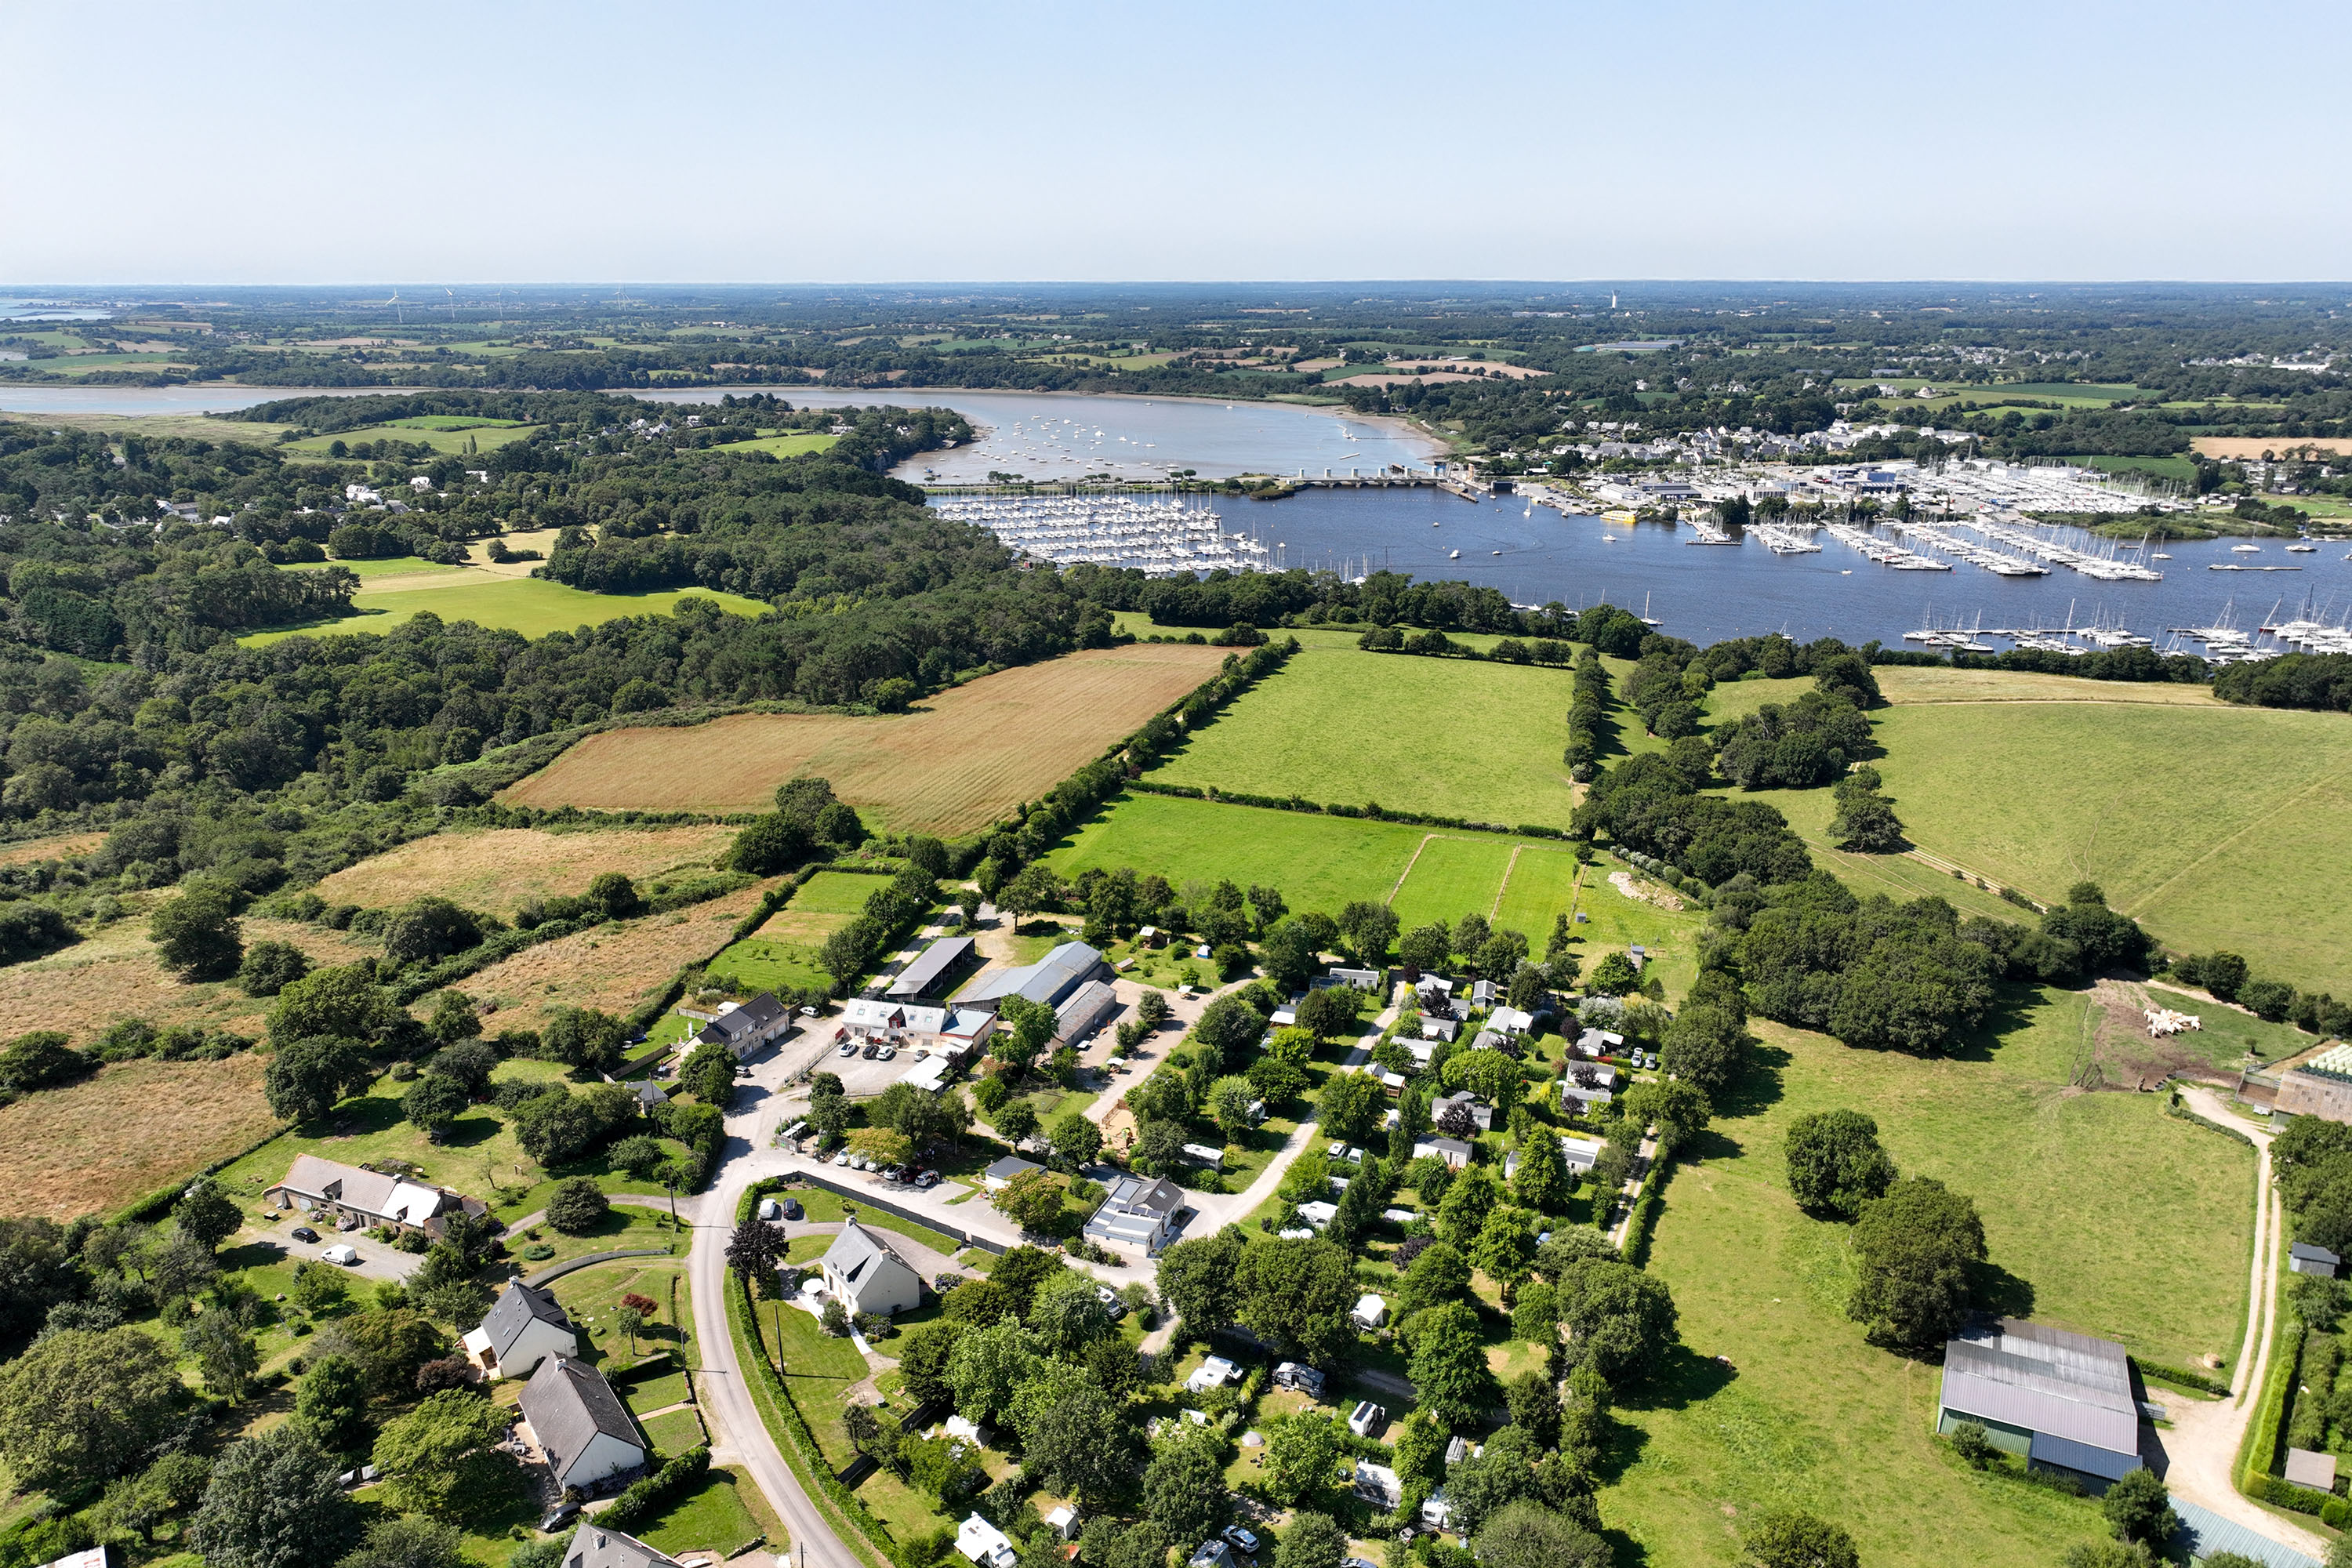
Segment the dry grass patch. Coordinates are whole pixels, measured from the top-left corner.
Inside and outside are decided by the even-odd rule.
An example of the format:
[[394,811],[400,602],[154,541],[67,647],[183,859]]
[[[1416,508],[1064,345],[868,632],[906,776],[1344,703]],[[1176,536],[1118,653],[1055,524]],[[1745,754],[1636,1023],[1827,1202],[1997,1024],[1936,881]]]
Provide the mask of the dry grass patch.
[[0,1213],[12,1216],[41,1215],[61,1219],[119,1206],[260,1141],[277,1128],[261,1088],[266,1059],[256,1051],[216,1061],[129,1061],[110,1066],[81,1082],[30,1095],[0,1110]]
[[2045,702],[2057,701],[2225,707],[2202,685],[2106,681],[2035,672],[1919,667],[1881,667],[1874,671],[1882,692],[1890,703],[1911,705],[1944,702]]
[[715,825],[648,829],[556,833],[530,828],[446,832],[405,843],[321,880],[316,890],[330,902],[388,908],[428,893],[447,897],[463,905],[507,916],[530,897],[583,893],[596,876],[614,870],[626,874],[640,885],[665,873],[702,874],[732,840],[735,829]]
[[573,1006],[624,1014],[660,991],[681,966],[705,961],[726,946],[735,926],[760,902],[773,883],[766,881],[673,913],[595,929],[531,947],[461,984],[467,994],[498,1004],[495,1028],[540,1027],[556,1006]]
[[828,778],[840,797],[876,815],[892,830],[958,835],[976,828],[1045,791],[1215,673],[1227,649],[1165,643],[1092,650],[986,677],[940,694],[906,715],[864,718],[832,715],[737,715],[689,729],[626,729],[590,737],[500,797],[517,805],[745,812],[768,808],[778,783],[803,772]]
[[[84,1044],[117,1017],[138,1016],[158,1026],[186,1025],[259,1036],[268,1000],[248,997],[232,983],[182,983],[160,964],[146,934],[146,920],[134,916],[99,931],[84,942],[39,960],[0,969],[0,1040],[36,1029],[59,1029]],[[342,933],[295,923],[247,918],[242,921],[245,942],[276,940],[294,942],[320,967],[344,964],[366,954],[368,945],[352,945]]]
[[2271,452],[2283,454],[2307,450],[2336,455],[2352,453],[2352,441],[2342,438],[2257,437],[2200,437],[2192,438],[2191,448],[2201,456],[2229,459],[2259,458]]
[[84,832],[41,838],[0,847],[0,866],[25,865],[46,859],[58,859],[89,854],[102,845],[107,835],[101,832]]

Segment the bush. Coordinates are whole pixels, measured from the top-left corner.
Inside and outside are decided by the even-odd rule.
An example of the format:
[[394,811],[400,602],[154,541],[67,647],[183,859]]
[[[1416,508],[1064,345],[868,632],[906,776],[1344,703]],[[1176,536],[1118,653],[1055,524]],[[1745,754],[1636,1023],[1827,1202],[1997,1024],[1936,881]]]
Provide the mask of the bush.
[[547,1202],[546,1221],[556,1229],[569,1235],[583,1235],[595,1228],[610,1211],[610,1202],[593,1179],[585,1175],[568,1178],[560,1183]]

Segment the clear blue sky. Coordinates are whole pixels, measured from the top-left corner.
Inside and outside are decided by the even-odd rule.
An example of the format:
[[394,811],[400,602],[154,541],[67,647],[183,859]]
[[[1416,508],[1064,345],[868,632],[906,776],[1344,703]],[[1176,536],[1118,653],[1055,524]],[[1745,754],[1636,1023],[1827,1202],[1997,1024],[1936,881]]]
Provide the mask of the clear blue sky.
[[962,279],[2341,279],[2352,274],[2352,169],[2335,64],[2344,10],[2316,4],[187,4],[0,9],[0,289],[46,282],[865,281]]

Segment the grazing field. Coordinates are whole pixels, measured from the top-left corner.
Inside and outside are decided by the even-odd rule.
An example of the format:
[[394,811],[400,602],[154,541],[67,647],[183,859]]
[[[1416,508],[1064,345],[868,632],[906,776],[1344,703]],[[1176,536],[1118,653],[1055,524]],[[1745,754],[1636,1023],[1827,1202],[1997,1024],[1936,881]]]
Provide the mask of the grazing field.
[[468,417],[425,416],[303,438],[285,445],[281,449],[312,458],[331,456],[331,447],[339,440],[348,446],[386,439],[431,447],[436,452],[451,455],[488,452],[530,436],[538,426],[511,421]]
[[1883,758],[1876,762],[1911,839],[1922,848],[2051,903],[2082,878],[2101,883],[2113,907],[2134,915],[2174,948],[2242,952],[2259,972],[2315,990],[2352,991],[2352,910],[2336,893],[2332,870],[2352,860],[2352,725],[2342,715],[2189,705],[2052,702],[1898,705],[1873,715]]
[[[39,959],[0,968],[0,1040],[41,1028],[67,1032],[80,1046],[117,1018],[135,1016],[157,1026],[185,1025],[258,1037],[268,1002],[247,996],[232,983],[184,983],[159,964],[142,916],[132,916],[100,930],[86,940]],[[380,943],[318,927],[247,917],[241,921],[247,943],[265,939],[292,942],[321,966],[352,963],[379,949]]]
[[[2080,994],[2022,993],[2001,1037],[1959,1061],[1928,1061],[1843,1048],[1826,1037],[1760,1025],[1775,1070],[1760,1109],[1718,1121],[1669,1186],[1650,1267],[1674,1289],[1686,1348],[1664,1379],[1618,1405],[1635,1436],[1619,1449],[1626,1469],[1601,1500],[1609,1521],[1641,1542],[1651,1563],[1731,1563],[1744,1521],[1766,1506],[1806,1507],[1844,1523],[1874,1568],[1990,1568],[2056,1561],[2068,1542],[2105,1535],[2095,1504],[1971,1472],[1932,1436],[1939,1369],[1871,1348],[1842,1311],[1853,1274],[1844,1226],[1805,1217],[1787,1194],[1782,1139],[1790,1120],[1808,1111],[1849,1107],[1875,1116],[1889,1151],[1906,1172],[1936,1176],[1973,1197],[1984,1218],[1992,1262],[2008,1275],[2001,1309],[2121,1341],[2137,1354],[2179,1364],[2202,1352],[2236,1353],[2248,1258],[2252,1152],[2211,1131],[2166,1117],[2153,1096],[2079,1093],[2063,1087],[2087,1004]],[[1854,1499],[1903,1497],[1900,1513],[1854,1506]],[[2101,1202],[2052,1201],[2057,1194],[2129,1194]]]
[[780,458],[826,450],[837,442],[838,437],[824,432],[794,432],[724,444],[709,447],[709,451],[738,454],[764,453]]
[[420,614],[430,613],[447,622],[467,621],[534,637],[631,616],[671,614],[682,599],[695,597],[712,602],[730,613],[749,616],[767,614],[768,605],[735,595],[701,589],[625,594],[591,593],[541,578],[520,577],[486,580],[467,575],[446,587],[409,588],[371,593],[363,589],[352,600],[356,615],[289,629],[255,633],[238,639],[244,646],[263,646],[294,637],[388,631]]
[[1489,916],[1502,885],[1513,846],[1510,840],[1493,836],[1464,837],[1433,834],[1423,842],[1402,883],[1391,902],[1405,930],[1437,920],[1451,924],[1470,912]]
[[727,811],[768,810],[777,784],[803,772],[830,779],[837,795],[895,830],[953,835],[971,831],[1047,790],[1213,675],[1228,650],[1186,645],[1140,645],[1093,650],[987,676],[940,694],[908,714],[869,718],[831,715],[737,715],[689,729],[628,729],[591,737],[500,797],[512,805]]
[[1566,826],[1574,799],[1562,760],[1571,679],[1565,670],[1305,647],[1285,668],[1249,691],[1153,773],[1157,781],[1354,805],[1375,800],[1383,806],[1485,822]]
[[527,899],[554,894],[581,895],[596,876],[616,870],[634,879],[641,894],[666,874],[685,879],[704,875],[733,839],[735,828],[717,826],[562,833],[533,829],[457,830],[413,840],[323,879],[315,890],[329,902],[387,908],[429,893],[446,897],[465,906],[508,917]]
[[[1873,672],[1887,702],[1901,706],[1946,702],[2068,702],[2227,708],[2205,686],[2171,683],[2109,681],[2034,672],[1889,666]],[[1807,681],[1793,683],[1798,690],[1811,687]]]
[[801,885],[785,907],[772,914],[755,933],[730,945],[710,962],[709,973],[732,978],[738,989],[747,991],[802,989],[828,986],[834,979],[822,966],[819,954],[826,939],[862,911],[872,894],[887,884],[884,879],[851,873],[821,871]]
[[132,1061],[114,1064],[75,1084],[31,1094],[0,1110],[0,1216],[46,1215],[62,1221],[83,1214],[111,1211],[268,1136],[277,1125],[260,1087],[267,1060],[255,1051],[216,1061]]
[[463,566],[430,562],[420,556],[408,555],[369,559],[338,559],[331,562],[286,563],[279,570],[293,572],[322,571],[329,566],[338,566],[349,571],[365,582],[391,578],[457,575],[467,570]]
[[1385,900],[1428,830],[1412,826],[1153,795],[1125,796],[1083,826],[1047,858],[1066,879],[1091,866],[1162,875],[1180,889],[1190,879],[1276,886],[1293,910],[1318,910],[1334,915],[1350,900]]
[[730,932],[760,901],[773,882],[765,880],[717,899],[667,914],[647,916],[615,926],[603,926],[530,947],[463,982],[466,994],[498,1005],[498,1028],[539,1028],[556,1006],[574,1006],[623,1015],[658,994],[680,967],[702,963],[724,945]]

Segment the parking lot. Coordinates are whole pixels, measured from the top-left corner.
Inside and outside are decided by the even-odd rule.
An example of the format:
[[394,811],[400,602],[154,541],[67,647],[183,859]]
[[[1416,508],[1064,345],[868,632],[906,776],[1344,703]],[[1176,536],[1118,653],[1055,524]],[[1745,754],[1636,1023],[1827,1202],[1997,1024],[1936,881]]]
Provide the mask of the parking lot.
[[[330,1221],[296,1211],[273,1225],[248,1224],[245,1232],[280,1247],[291,1260],[316,1261],[326,1248],[339,1244],[350,1246],[358,1256],[357,1263],[342,1267],[345,1273],[369,1279],[404,1281],[423,1264],[423,1257],[373,1239],[361,1231],[337,1233]],[[305,1226],[318,1233],[319,1242],[304,1242],[290,1234],[297,1226]]]

